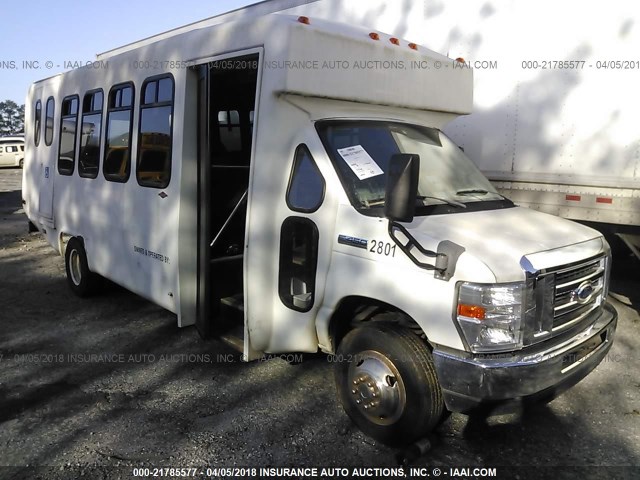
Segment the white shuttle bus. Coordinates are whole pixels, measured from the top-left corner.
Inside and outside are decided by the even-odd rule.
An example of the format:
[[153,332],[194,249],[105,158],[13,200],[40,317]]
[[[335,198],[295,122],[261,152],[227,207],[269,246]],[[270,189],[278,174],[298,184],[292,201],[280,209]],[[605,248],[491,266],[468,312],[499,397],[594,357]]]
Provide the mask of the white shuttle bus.
[[202,336],[221,335],[235,339],[247,362],[268,353],[323,351],[333,355],[338,395],[348,415],[366,433],[386,443],[406,443],[427,434],[449,411],[499,413],[531,401],[548,401],[584,377],[598,365],[612,345],[618,315],[606,301],[610,260],[609,246],[598,232],[567,220],[518,207],[498,193],[474,165],[440,130],[447,122],[472,111],[472,71],[428,49],[379,32],[300,17],[275,14],[199,28],[101,55],[99,63],[34,83],[27,100],[23,203],[30,221],[64,257],[70,288],[82,297],[96,291],[103,276],[177,314],[178,326],[195,325]]

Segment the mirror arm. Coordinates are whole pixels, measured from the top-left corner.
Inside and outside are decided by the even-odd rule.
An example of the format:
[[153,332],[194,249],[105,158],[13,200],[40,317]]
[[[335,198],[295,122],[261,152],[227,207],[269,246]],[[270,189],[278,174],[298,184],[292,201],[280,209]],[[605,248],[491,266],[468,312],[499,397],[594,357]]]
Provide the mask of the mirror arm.
[[[394,242],[407,257],[415,264],[419,267],[426,270],[434,270],[443,275],[447,269],[448,259],[446,254],[432,251],[424,248],[410,233],[404,226],[397,222],[389,219],[388,228],[389,235]],[[435,265],[425,263],[420,261],[412,252],[412,248],[415,248],[423,255],[430,258],[435,258]],[[408,240],[405,244],[396,236],[396,230],[399,230]]]

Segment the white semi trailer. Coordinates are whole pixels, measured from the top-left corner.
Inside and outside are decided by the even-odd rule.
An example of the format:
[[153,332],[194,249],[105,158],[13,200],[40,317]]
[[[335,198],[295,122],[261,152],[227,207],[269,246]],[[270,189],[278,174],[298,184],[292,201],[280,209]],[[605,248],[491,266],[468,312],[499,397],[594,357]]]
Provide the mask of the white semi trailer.
[[498,0],[474,4],[464,0],[271,0],[200,22],[204,25],[225,21],[235,17],[279,11],[376,28],[465,60],[465,66],[475,69],[473,114],[455,119],[443,129],[469,156],[502,193],[520,205],[590,224],[609,236],[617,234],[640,259],[640,109],[636,108],[637,88],[640,77],[640,14],[634,2],[611,0],[604,6],[596,2],[569,3],[552,1]]

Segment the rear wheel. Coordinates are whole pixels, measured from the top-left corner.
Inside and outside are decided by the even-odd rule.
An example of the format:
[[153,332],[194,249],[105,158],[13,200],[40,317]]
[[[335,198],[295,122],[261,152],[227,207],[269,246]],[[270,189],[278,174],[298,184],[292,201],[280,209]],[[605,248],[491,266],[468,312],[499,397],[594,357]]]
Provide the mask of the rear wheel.
[[21,170],[24,166],[24,161],[25,160],[21,159],[19,161],[19,168],[21,168]]
[[393,324],[376,322],[353,330],[345,336],[338,349],[335,376],[338,393],[344,409],[355,424],[365,433],[381,442],[393,445],[410,443],[430,432],[440,421],[445,410],[442,395],[431,354],[426,344],[411,331]]
[[95,293],[99,282],[99,276],[89,270],[86,253],[82,241],[74,237],[68,241],[65,252],[65,263],[67,279],[70,287],[75,294],[81,297],[85,297]]

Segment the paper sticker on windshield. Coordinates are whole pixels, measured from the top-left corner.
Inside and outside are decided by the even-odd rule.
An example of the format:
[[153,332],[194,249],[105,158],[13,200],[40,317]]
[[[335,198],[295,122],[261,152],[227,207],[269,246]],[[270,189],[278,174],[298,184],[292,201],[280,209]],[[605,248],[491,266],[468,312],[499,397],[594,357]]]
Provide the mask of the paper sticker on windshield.
[[364,149],[361,145],[356,145],[347,148],[337,149],[338,152],[360,180],[364,180],[384,173],[375,161]]

